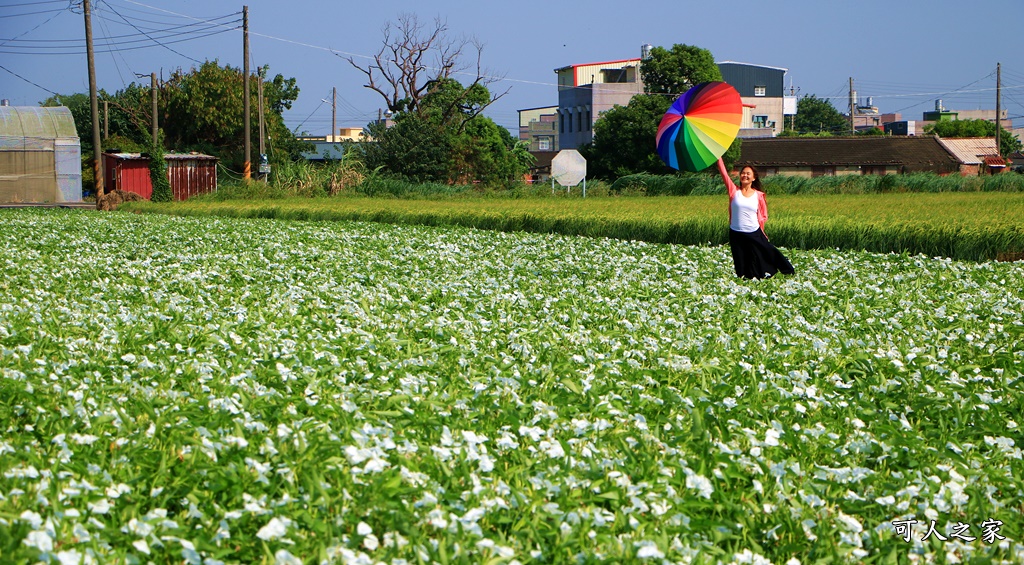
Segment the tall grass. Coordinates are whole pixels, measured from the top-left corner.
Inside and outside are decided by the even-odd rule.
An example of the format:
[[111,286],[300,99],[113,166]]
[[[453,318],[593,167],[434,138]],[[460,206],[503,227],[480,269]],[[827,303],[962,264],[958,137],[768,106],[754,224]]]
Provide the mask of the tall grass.
[[[767,194],[874,194],[896,192],[1024,192],[1024,175],[1008,174],[964,177],[957,175],[942,176],[930,173],[916,173],[904,175],[851,175],[825,176],[813,178],[781,175],[762,176],[763,187]],[[612,194],[659,196],[707,195],[724,193],[724,187],[717,174],[690,174],[668,175],[637,174],[618,178],[611,186]]]
[[[454,199],[374,198],[292,199],[239,202],[195,201],[158,205],[147,202],[125,203],[125,209],[184,215],[215,215],[306,220],[350,220],[405,224],[450,225],[494,230],[553,233],[683,244],[724,244],[728,233],[725,197],[717,196],[662,197],[514,198],[469,197]],[[976,193],[909,194],[863,195],[771,195],[767,234],[778,246],[804,249],[833,248],[916,254],[971,260],[991,260],[1003,255],[1024,252],[1024,194]]]

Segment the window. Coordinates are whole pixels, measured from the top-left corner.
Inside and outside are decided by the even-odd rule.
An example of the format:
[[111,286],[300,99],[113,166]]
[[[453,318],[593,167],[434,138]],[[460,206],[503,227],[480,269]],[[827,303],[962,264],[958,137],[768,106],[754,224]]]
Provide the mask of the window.
[[862,175],[886,175],[886,166],[866,166],[861,166],[861,171]]
[[559,132],[561,133],[565,133],[565,117],[564,113],[559,112]]
[[586,130],[589,131],[591,130],[591,116],[589,108],[586,112]]
[[766,86],[760,85],[762,86],[755,86],[754,89],[754,96],[761,97],[767,96],[766,95]]
[[753,128],[763,128],[767,127],[768,119],[768,115],[752,115]]
[[604,83],[624,83],[628,82],[627,77],[628,79],[627,69],[623,68],[621,69],[604,69],[601,71],[602,75],[602,79]]
[[548,136],[537,136],[538,150],[543,151],[548,151],[552,150],[552,138]]
[[812,172],[811,176],[814,178],[825,176],[836,176],[836,166],[812,166]]

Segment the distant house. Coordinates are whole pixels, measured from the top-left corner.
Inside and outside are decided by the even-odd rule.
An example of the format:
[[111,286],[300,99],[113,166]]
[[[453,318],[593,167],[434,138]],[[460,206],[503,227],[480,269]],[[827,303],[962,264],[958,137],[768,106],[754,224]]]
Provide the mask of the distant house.
[[298,140],[306,142],[312,146],[312,150],[303,152],[299,155],[310,161],[326,161],[343,159],[344,153],[344,143],[349,142],[363,142],[372,140],[363,127],[344,127],[339,129],[337,134],[322,136],[297,136]]
[[528,171],[528,182],[547,182],[551,176],[551,166],[553,158],[558,154],[558,151],[530,151],[535,158],[535,162]]
[[932,172],[944,175],[959,172],[961,163],[935,136],[866,136],[860,137],[746,139],[742,141],[741,152],[737,165],[753,165],[764,175],[776,174],[809,177],[867,174],[900,174],[918,172]]
[[560,150],[558,140],[559,110],[557,106],[549,106],[519,110],[519,139],[529,144],[529,151],[533,152],[548,151],[556,151]]
[[738,91],[745,105],[738,138],[756,138],[773,137],[783,131],[785,117],[796,114],[796,96],[785,96],[784,85],[785,75],[788,70],[784,68],[727,61],[716,63],[724,80]]
[[1000,155],[993,136],[983,138],[943,138],[939,140],[946,150],[956,157],[960,163],[960,173],[964,176],[975,176],[985,174],[998,174],[1004,172],[1007,168],[1007,163]]
[[[557,143],[546,149],[530,147],[533,151],[548,150],[576,149],[593,141],[593,126],[603,113],[618,105],[625,107],[634,96],[644,92],[641,68],[643,60],[650,47],[646,45],[642,47],[642,57],[602,62],[572,65],[556,69],[558,85],[558,105],[556,109],[555,138]],[[784,85],[786,68],[727,61],[716,63],[725,81],[736,88],[745,104],[739,137],[746,138],[773,137],[784,129],[785,118],[796,114],[796,96],[785,96]],[[520,139],[527,140],[534,136],[524,125],[524,116],[530,110],[521,110],[520,115]]]

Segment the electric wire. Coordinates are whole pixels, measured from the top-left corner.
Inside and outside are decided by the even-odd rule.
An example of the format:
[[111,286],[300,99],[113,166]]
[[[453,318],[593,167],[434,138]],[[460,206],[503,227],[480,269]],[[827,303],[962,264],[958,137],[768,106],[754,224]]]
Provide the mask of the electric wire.
[[0,69],[1,69],[20,79],[25,82],[43,90],[55,96],[59,96],[59,94],[40,85],[12,71],[1,65],[0,64]]
[[106,7],[109,9],[126,23],[141,33],[154,42],[175,54],[190,60],[198,64],[202,64],[202,62],[196,59],[171,48],[155,39],[149,34],[144,32],[114,9],[108,2]]

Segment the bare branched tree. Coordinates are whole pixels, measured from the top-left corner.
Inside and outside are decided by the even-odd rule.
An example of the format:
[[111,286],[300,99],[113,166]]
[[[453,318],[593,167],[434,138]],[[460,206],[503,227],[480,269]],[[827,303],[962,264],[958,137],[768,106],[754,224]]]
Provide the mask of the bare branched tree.
[[[491,94],[485,102],[468,103],[469,94],[480,86],[486,87],[502,78],[487,75],[481,64],[483,44],[474,39],[452,40],[447,37],[448,25],[439,18],[435,18],[433,26],[428,28],[421,24],[415,14],[401,14],[396,23],[388,22],[383,29],[383,44],[371,63],[365,66],[356,63],[352,56],[342,57],[367,77],[366,87],[380,94],[390,112],[415,112],[419,110],[421,101],[430,94],[446,79],[458,80],[457,75],[475,76],[471,83],[463,88],[462,95],[456,97],[445,110],[446,117],[458,111],[468,116],[467,120],[478,115],[488,106],[508,93],[508,89],[499,94]],[[460,60],[468,47],[476,51],[475,74],[467,73]]]

